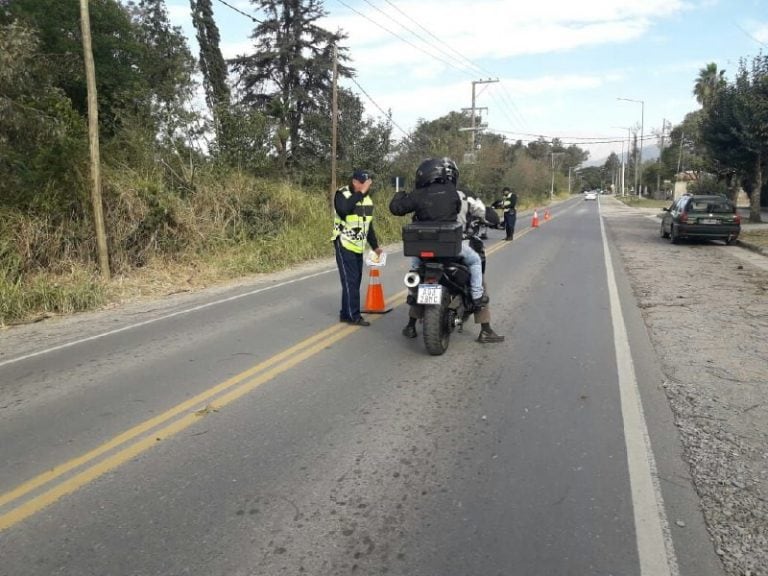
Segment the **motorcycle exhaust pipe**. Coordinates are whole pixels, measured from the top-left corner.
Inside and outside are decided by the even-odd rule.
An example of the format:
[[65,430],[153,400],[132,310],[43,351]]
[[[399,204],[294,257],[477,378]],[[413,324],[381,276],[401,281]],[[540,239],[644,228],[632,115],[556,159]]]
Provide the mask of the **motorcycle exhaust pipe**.
[[407,288],[414,288],[418,286],[421,281],[420,277],[418,273],[414,271],[409,271],[404,278],[404,282]]

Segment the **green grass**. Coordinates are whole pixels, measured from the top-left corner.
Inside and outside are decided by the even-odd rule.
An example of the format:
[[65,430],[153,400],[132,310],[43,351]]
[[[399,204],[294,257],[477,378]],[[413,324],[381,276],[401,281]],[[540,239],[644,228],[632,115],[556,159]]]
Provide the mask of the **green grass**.
[[40,274],[13,282],[0,277],[0,326],[21,321],[28,321],[59,314],[69,314],[93,309],[105,304],[107,300],[105,288],[92,273],[85,269],[73,269],[72,274],[52,276]]
[[622,196],[616,195],[616,199],[623,202],[629,206],[643,208],[655,208],[662,209],[669,206],[672,202],[669,200],[659,200],[644,198],[639,198],[636,196]]

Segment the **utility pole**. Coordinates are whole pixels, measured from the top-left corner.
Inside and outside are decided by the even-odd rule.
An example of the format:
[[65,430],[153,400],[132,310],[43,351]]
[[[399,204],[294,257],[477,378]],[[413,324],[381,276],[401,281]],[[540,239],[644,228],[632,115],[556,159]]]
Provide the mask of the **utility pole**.
[[88,0],[80,0],[81,27],[87,87],[88,120],[92,187],[91,194],[98,251],[98,258],[102,279],[106,281],[110,281],[109,255],[106,237],[102,203],[99,142],[98,105],[95,75],[95,66],[93,58]]
[[551,161],[552,176],[551,180],[550,201],[550,204],[553,200],[554,190],[555,170],[554,157],[559,156],[565,154],[562,152],[557,153],[550,151]]
[[661,189],[661,161],[664,148],[665,135],[666,127],[666,119],[663,119],[662,125],[661,138],[657,169],[657,187],[656,189],[658,195]]
[[333,50],[333,69],[332,92],[332,132],[331,155],[331,174],[330,197],[330,203],[331,209],[333,212],[335,190],[337,189],[337,133],[338,111],[337,84],[338,80],[337,48],[334,43]]
[[478,127],[476,124],[476,114],[477,110],[487,110],[487,108],[478,108],[476,105],[476,86],[479,84],[486,84],[499,82],[498,78],[485,80],[472,81],[472,91],[471,108],[467,109],[471,112],[471,128],[462,130],[471,132],[471,153],[474,154],[476,147],[476,132],[484,128],[482,126]]

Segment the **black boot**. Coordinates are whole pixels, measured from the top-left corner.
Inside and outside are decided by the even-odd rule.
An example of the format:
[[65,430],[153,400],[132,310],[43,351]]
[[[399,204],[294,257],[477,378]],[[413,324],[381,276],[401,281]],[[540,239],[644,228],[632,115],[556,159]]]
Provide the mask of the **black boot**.
[[416,326],[415,325],[416,323],[414,319],[411,319],[407,325],[403,328],[402,333],[405,337],[410,338],[416,338],[417,336]]

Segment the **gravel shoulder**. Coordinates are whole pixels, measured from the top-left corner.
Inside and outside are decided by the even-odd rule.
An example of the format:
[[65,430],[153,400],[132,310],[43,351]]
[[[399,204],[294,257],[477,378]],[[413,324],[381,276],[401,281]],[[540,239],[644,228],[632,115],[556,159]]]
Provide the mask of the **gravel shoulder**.
[[600,201],[612,245],[616,247],[624,264],[665,379],[664,388],[674,416],[714,548],[729,575],[749,576],[768,575],[768,393],[768,258],[763,254],[714,242],[685,242],[676,246],[659,237],[658,210],[631,208],[611,198]]

